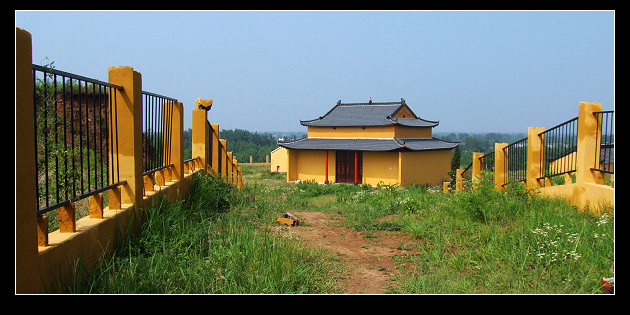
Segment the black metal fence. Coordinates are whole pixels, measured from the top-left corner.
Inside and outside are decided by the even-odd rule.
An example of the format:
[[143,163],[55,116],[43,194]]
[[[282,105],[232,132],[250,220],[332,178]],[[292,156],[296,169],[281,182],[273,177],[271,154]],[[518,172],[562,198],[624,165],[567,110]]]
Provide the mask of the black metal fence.
[[614,111],[604,111],[600,112],[595,112],[598,124],[597,129],[597,134],[596,138],[600,147],[599,155],[596,154],[596,156],[593,169],[606,173],[614,174]]
[[143,174],[145,175],[165,168],[171,165],[171,146],[173,118],[173,106],[177,100],[152,93],[142,91],[143,105]]
[[577,151],[578,117],[574,118],[540,133],[539,136],[541,143],[542,152],[540,156],[541,169],[541,173],[537,179],[556,176],[576,171],[577,161]]
[[486,176],[488,176],[487,180],[494,181],[494,174],[495,156],[495,152],[485,153],[481,158],[481,171],[485,172]]
[[[541,144],[541,152],[540,157],[541,169],[538,180],[576,172],[577,166],[578,116],[574,118],[538,134]],[[599,151],[595,156],[591,170],[599,171],[603,173],[614,174],[614,111],[593,112],[597,119],[596,138]],[[510,182],[527,182],[527,163],[528,137],[507,145],[503,150],[505,165],[503,171],[505,175],[505,182],[500,184],[504,186]],[[496,171],[494,167],[495,153],[491,152],[480,157],[481,163],[481,170],[491,174]],[[472,166],[472,162],[464,171],[464,178],[469,175],[467,171]],[[456,181],[455,177],[451,182],[451,187]]]
[[506,181],[503,185],[514,181],[518,182],[522,181],[526,181],[527,175],[527,158],[528,138],[525,138],[510,144],[503,149],[504,154],[506,163],[505,167]]
[[41,215],[55,209],[73,202],[107,190],[125,182],[120,180],[117,157],[112,159],[110,153],[118,148],[117,110],[114,89],[122,88],[112,84],[33,64],[33,97],[36,143],[37,197],[37,214]]

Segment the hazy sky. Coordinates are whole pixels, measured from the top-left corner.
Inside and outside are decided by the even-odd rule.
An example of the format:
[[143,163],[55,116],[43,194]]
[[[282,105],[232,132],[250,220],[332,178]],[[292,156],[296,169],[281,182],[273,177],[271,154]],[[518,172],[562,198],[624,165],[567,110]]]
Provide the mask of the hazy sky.
[[45,64],[47,56],[57,69],[107,82],[108,66],[130,66],[142,74],[143,90],[175,98],[185,104],[185,128],[191,128],[191,113],[197,98],[214,99],[208,120],[224,129],[238,128],[253,131],[307,131],[298,121],[317,118],[332,108],[337,102],[367,102],[371,96],[374,102],[399,101],[402,97],[419,117],[441,121],[435,132],[526,132],[527,127],[551,127],[577,116],[579,102],[602,102],[605,110],[614,110],[614,78],[615,11],[254,11],[97,11],[15,11],[15,25],[32,33],[33,64]]

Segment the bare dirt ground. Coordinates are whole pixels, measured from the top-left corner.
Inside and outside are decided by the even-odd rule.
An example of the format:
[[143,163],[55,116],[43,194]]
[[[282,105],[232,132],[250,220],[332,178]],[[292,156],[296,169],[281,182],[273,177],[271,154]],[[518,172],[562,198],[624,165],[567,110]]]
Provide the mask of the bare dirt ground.
[[386,286],[396,279],[404,265],[393,260],[393,257],[419,253],[415,249],[415,241],[403,233],[396,231],[378,231],[356,232],[341,225],[343,219],[340,215],[317,212],[298,212],[290,211],[300,219],[300,225],[289,227],[283,226],[282,233],[293,233],[300,240],[311,246],[321,247],[338,254],[341,260],[349,266],[350,273],[344,286],[346,294],[386,294]]

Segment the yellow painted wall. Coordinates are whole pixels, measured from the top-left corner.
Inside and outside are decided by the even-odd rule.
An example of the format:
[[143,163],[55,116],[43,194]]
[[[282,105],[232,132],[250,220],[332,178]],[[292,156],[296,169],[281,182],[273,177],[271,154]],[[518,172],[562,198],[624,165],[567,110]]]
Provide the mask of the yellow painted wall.
[[394,136],[398,138],[432,138],[432,127],[412,127],[408,126],[396,125],[395,130]]
[[[321,183],[325,182],[325,160],[326,150],[295,150],[285,149],[287,160],[287,181],[293,181],[297,180],[308,181],[315,181]],[[334,183],[336,179],[335,175],[336,157],[336,151],[332,150],[328,150],[328,181]]]
[[400,169],[401,185],[406,187],[413,183],[421,185],[429,184],[430,185],[440,185],[445,181],[449,180],[448,171],[450,170],[451,154],[450,150],[432,150],[428,151],[400,152]]
[[576,152],[573,152],[568,155],[554,161],[549,164],[551,166],[548,168],[554,172],[560,173],[563,172],[574,170],[576,169],[577,162],[576,161]]
[[308,126],[308,137],[350,137],[357,138],[355,137],[374,138],[389,138],[394,137],[394,125],[390,126],[368,127],[324,127]]
[[413,114],[408,107],[409,106],[405,106],[403,107],[394,114],[393,117],[398,118],[417,118]]
[[336,182],[336,151],[334,150],[329,150],[328,153],[328,180],[331,184]]
[[[408,186],[413,183],[418,184],[440,185],[445,181],[449,180],[448,172],[450,168],[450,150],[436,150],[434,151],[398,152],[381,152],[363,151],[363,158],[362,183],[370,185],[397,185]],[[288,168],[287,181],[299,180],[306,181],[325,182],[325,150],[287,150],[287,161]],[[336,168],[336,152],[329,149],[328,164],[328,180],[333,184],[336,180],[335,176]]]
[[270,169],[271,172],[275,172],[286,173],[288,168],[288,161],[287,148],[280,147],[270,153],[271,156]]
[[393,125],[391,126],[365,127],[320,127],[308,126],[308,137],[337,137],[360,138],[390,138],[394,137],[403,138],[432,138],[432,127],[413,127],[398,125]]
[[546,187],[539,187],[538,190],[542,196],[557,197],[565,199],[575,206],[582,210],[588,205],[591,213],[599,213],[603,206],[609,206],[614,207],[614,188],[609,186],[590,183],[572,183],[568,184]]
[[287,156],[287,182],[291,181],[298,180],[297,165],[298,160],[298,156],[297,155],[299,150],[294,150],[288,149],[286,150]]
[[398,152],[379,152],[363,151],[363,179],[362,183],[370,185],[376,185],[380,184],[389,185],[394,185],[399,183],[399,156]]
[[[305,181],[325,182],[325,151],[321,150],[297,150],[298,163],[297,164],[297,171],[298,179]],[[329,163],[330,161],[330,152],[329,154]],[[329,168],[329,176],[331,171]]]

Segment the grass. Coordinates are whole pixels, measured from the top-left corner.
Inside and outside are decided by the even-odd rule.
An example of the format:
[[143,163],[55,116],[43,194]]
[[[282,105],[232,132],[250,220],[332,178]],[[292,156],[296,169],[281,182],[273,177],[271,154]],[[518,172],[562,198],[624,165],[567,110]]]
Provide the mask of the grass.
[[[274,213],[265,220],[271,220],[281,209],[326,212],[341,214],[347,227],[359,231],[377,231],[400,230],[414,237],[418,241],[411,245],[421,253],[396,258],[401,265],[413,266],[389,286],[388,293],[476,294],[582,294],[601,293],[600,278],[614,276],[614,209],[609,209],[600,216],[595,216],[586,211],[580,212],[563,200],[543,198],[521,185],[512,185],[504,192],[496,192],[489,184],[481,185],[474,191],[470,190],[459,193],[442,194],[441,187],[412,186],[407,188],[383,186],[375,187],[342,184],[322,185],[306,182],[291,185],[278,180],[270,186],[270,179],[262,180],[268,175],[261,175],[261,180],[256,179],[246,189],[259,216],[264,217],[267,212]],[[391,219],[379,220],[387,216]]]
[[148,216],[140,234],[131,238],[110,258],[104,259],[97,271],[92,274],[84,286],[69,290],[74,293],[139,294],[193,294],[216,293],[245,294],[268,293],[340,293],[335,274],[342,268],[334,266],[339,262],[332,255],[316,248],[305,248],[301,243],[274,236],[271,230],[260,227],[255,217],[236,209],[243,209],[240,197],[232,186],[209,175],[195,177],[189,200],[173,202],[161,201],[147,211]]
[[488,185],[481,185],[474,191],[444,194],[437,188],[419,186],[401,187],[375,187],[344,184],[286,183],[285,177],[273,174],[265,167],[248,166],[243,168],[246,184],[240,192],[208,175],[195,179],[190,198],[185,202],[162,202],[152,209],[141,235],[133,238],[111,258],[104,260],[101,268],[91,276],[85,287],[75,290],[83,293],[342,293],[338,281],[347,271],[334,255],[321,249],[307,247],[301,241],[275,236],[269,227],[281,213],[292,210],[329,212],[341,215],[343,224],[353,230],[371,233],[395,230],[409,234],[415,241],[401,246],[416,250],[417,254],[394,257],[401,267],[399,276],[387,287],[387,293],[427,294],[601,294],[600,278],[614,276],[614,209],[609,209],[600,216],[578,211],[563,200],[543,198],[518,185],[513,185],[504,192],[496,192]]

